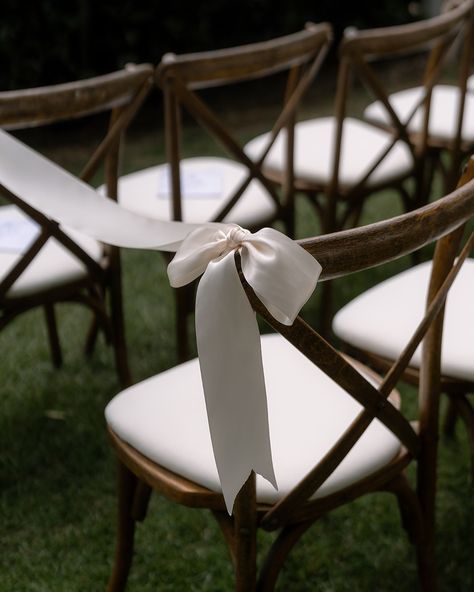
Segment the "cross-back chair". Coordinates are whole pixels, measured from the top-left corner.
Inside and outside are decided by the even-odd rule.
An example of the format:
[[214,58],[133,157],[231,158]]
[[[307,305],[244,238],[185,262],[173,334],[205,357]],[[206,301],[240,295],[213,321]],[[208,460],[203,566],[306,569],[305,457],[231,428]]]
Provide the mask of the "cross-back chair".
[[[429,286],[429,279],[433,263],[429,260],[390,278],[362,293],[338,311],[333,320],[333,333],[342,341],[344,350],[374,368],[383,371],[387,370],[402,350],[405,340],[422,317]],[[472,296],[474,289],[474,259],[467,258],[450,293],[446,305],[444,336],[441,361],[441,389],[448,397],[448,406],[445,421],[445,432],[452,436],[457,418],[461,418],[466,426],[470,449],[471,467],[471,479],[474,484],[474,409],[470,397],[474,391],[474,369],[472,358],[470,328],[474,322],[474,306]],[[409,384],[418,385],[420,380],[421,349],[417,349],[403,375],[404,380]],[[384,312],[389,307],[393,314],[388,318]]]
[[[455,188],[462,159],[471,154],[474,143],[474,96],[468,92],[468,78],[471,71],[474,45],[474,16],[471,1],[461,0],[457,2],[444,2],[445,15],[456,8],[467,12],[459,38],[455,44],[448,42],[442,47],[437,48],[438,53],[429,61],[422,86],[408,88],[389,94],[369,105],[364,111],[364,117],[373,123],[396,130],[390,117],[388,105],[407,129],[411,141],[414,146],[418,145],[421,137],[426,137],[427,166],[424,192],[428,192],[431,185],[430,181],[436,169],[441,171],[445,193]],[[455,84],[439,83],[435,84],[436,72],[441,69],[442,74],[447,71],[455,75]]]
[[[324,279],[340,277],[390,261],[437,241],[426,314],[407,339],[404,349],[382,379],[362,364],[341,354],[299,317],[289,326],[277,323],[240,274],[242,283],[253,309],[278,332],[261,338],[267,393],[270,434],[278,493],[263,479],[252,474],[235,500],[233,516],[226,512],[211,446],[197,359],[186,363],[124,390],[107,405],[106,416],[110,438],[119,460],[119,516],[115,565],[107,588],[111,592],[124,590],[132,559],[135,524],[145,517],[150,487],[180,505],[210,509],[221,528],[235,568],[235,589],[241,592],[273,590],[279,572],[291,548],[315,521],[330,511],[369,492],[386,491],[396,495],[403,525],[416,547],[421,589],[431,592],[437,590],[434,550],[436,468],[442,314],[444,299],[474,240],[472,236],[454,264],[464,223],[474,214],[474,181],[470,181],[463,188],[432,204],[393,219],[299,242],[322,264]],[[407,418],[402,411],[396,385],[423,338],[418,418]],[[275,541],[257,576],[256,555],[256,534],[258,527],[276,533]],[[411,487],[404,470],[413,461],[416,465],[416,487]],[[467,178],[473,179],[474,160]]]
[[[156,80],[164,94],[165,133],[167,164],[160,165],[122,177],[119,183],[119,200],[125,207],[160,218],[192,222],[225,221],[256,229],[281,219],[289,235],[293,233],[294,220],[292,182],[292,143],[287,144],[288,164],[283,176],[288,180],[281,195],[275,186],[262,173],[262,160],[251,161],[243,150],[239,134],[239,124],[230,127],[218,104],[213,103],[210,89],[244,82],[287,74],[282,109],[277,117],[266,149],[269,150],[280,129],[291,129],[296,110],[302,97],[317,73],[326,54],[332,35],[329,24],[308,24],[305,29],[297,33],[263,42],[219,50],[184,55],[166,54],[156,70]],[[210,156],[182,157],[187,152],[182,137],[181,120],[185,111],[218,146],[225,156]],[[193,308],[192,289],[179,289],[176,293],[176,317],[178,358],[182,361],[189,356],[187,324],[189,315]],[[272,104],[277,87],[268,80],[264,89],[260,86],[254,102]],[[234,96],[244,95],[246,87],[237,87]]]
[[[107,337],[113,344],[118,375],[123,387],[131,383],[126,350],[122,306],[119,252],[117,248],[106,246],[88,237],[54,223],[4,187],[0,187],[1,194],[9,204],[0,206],[0,330],[5,327],[20,314],[35,307],[44,307],[52,358],[55,366],[61,366],[62,356],[54,308],[58,302],[78,302],[90,308],[94,315],[85,346],[86,353],[92,353],[99,328],[103,328]],[[123,134],[153,84],[153,68],[148,65],[130,65],[123,70],[94,78],[56,85],[0,93],[0,126],[15,130],[47,125],[85,117],[99,113],[110,114],[106,131],[82,170],[80,178],[90,183],[102,165],[110,197],[116,199],[120,147]]]
[[[408,128],[409,121],[400,119],[389,104],[386,83],[387,60],[402,55],[426,55],[425,85],[427,89],[438,81],[444,56],[471,16],[471,2],[439,17],[405,25],[364,30],[350,28],[345,31],[339,47],[339,63],[333,116],[315,118],[297,122],[294,127],[294,189],[308,196],[318,216],[322,234],[358,225],[366,198],[384,189],[394,188],[401,196],[405,212],[427,202],[430,184],[425,169],[428,133],[426,120],[414,143]],[[351,108],[355,99],[354,92],[361,85],[366,88],[372,97],[377,98],[391,129],[383,129],[378,125],[351,116]],[[265,173],[273,182],[282,183],[286,160],[282,133],[263,163]],[[326,283],[322,292],[321,323],[324,333],[329,335],[332,312],[331,283]],[[268,134],[262,134],[247,144],[246,151],[254,160],[260,157],[263,145],[268,141]],[[425,97],[426,108],[429,113],[430,92]],[[405,182],[410,179],[415,179],[414,190]]]

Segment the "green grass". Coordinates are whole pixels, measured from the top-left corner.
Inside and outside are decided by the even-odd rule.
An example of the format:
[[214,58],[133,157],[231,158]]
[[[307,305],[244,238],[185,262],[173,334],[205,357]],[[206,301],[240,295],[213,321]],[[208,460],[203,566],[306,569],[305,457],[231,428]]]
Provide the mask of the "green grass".
[[[59,306],[60,328],[65,358],[63,369],[52,370],[41,311],[28,312],[0,333],[1,412],[0,417],[0,592],[86,592],[104,589],[113,556],[115,525],[115,460],[106,438],[103,411],[107,402],[119,389],[110,350],[101,340],[91,359],[83,358],[82,349],[90,315],[75,305]],[[340,509],[318,522],[303,538],[290,557],[279,580],[279,592],[353,592],[411,592],[417,589],[415,553],[401,528],[395,502],[388,494],[375,494]],[[136,554],[129,582],[129,592],[166,591],[231,591],[232,574],[227,552],[216,524],[208,513],[180,508],[154,495],[146,522],[139,526],[136,539]],[[125,251],[123,260],[125,309],[130,360],[135,380],[140,380],[174,364],[173,302],[162,258],[157,253]],[[474,588],[474,577],[472,560],[474,501],[473,490],[468,481],[468,446],[462,426],[458,426],[455,441],[441,441],[439,492],[437,517],[439,571],[442,591],[471,592]],[[126,170],[150,165],[163,156],[161,130],[147,124],[132,131]],[[336,306],[407,264],[404,260],[385,269],[360,274],[336,283]],[[32,142],[76,172],[82,145],[71,145],[67,130],[62,133],[60,146],[48,136],[34,136]],[[397,196],[388,192],[368,201],[364,222],[400,212]],[[318,233],[310,206],[302,200],[298,204],[300,236]],[[305,316],[314,324],[318,310],[317,294],[305,308]],[[187,130],[187,141],[197,148],[202,147],[193,128]],[[263,549],[267,548],[271,537],[263,533],[259,539]],[[407,391],[405,403],[413,406],[413,394]],[[248,124],[243,133],[251,136],[256,128]]]

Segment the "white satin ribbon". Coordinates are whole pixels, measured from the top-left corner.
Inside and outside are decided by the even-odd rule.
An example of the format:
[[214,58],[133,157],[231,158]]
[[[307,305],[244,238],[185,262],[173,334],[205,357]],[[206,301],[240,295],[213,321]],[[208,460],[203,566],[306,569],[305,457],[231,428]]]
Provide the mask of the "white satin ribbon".
[[188,284],[202,274],[196,297],[196,333],[200,365],[212,443],[217,467],[227,509],[231,513],[236,495],[252,471],[261,475],[277,488],[272,460],[265,386],[258,327],[255,316],[241,283],[235,264],[234,252],[239,250],[243,275],[259,298],[276,320],[290,326],[303,305],[314,291],[321,269],[319,263],[295,242],[272,228],[264,228],[255,234],[229,223],[225,228],[218,229],[203,227],[194,231],[185,239],[167,269],[171,286],[178,287]]
[[99,194],[90,186],[16,139],[5,131],[0,130],[0,184],[23,201],[48,217],[68,227],[108,244],[123,247],[175,251],[189,232],[202,225],[158,220],[128,211],[112,200]]
[[109,244],[125,247],[174,251],[182,244],[168,269],[172,286],[183,286],[204,273],[197,291],[196,314],[197,338],[202,376],[214,452],[227,508],[231,512],[235,497],[252,470],[266,478],[276,487],[269,436],[267,406],[259,337],[255,316],[242,287],[234,262],[234,252],[239,249],[244,276],[257,295],[275,318],[282,323],[290,325],[314,289],[321,269],[315,259],[289,238],[268,227],[254,234],[235,225],[223,224],[200,225],[157,220],[128,211],[14,138],[0,129],[0,185],[40,212],[61,224]]

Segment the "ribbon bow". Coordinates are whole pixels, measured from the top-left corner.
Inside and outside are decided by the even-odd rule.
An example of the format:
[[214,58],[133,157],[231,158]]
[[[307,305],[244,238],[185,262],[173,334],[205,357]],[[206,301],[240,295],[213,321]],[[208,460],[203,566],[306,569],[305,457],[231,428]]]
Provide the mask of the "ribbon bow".
[[255,315],[242,286],[235,264],[234,252],[240,252],[242,272],[253,290],[275,319],[284,324],[291,325],[303,305],[314,291],[321,269],[319,263],[295,242],[273,228],[265,228],[253,234],[233,223],[216,228],[203,226],[191,232],[183,242],[168,267],[169,283],[174,287],[184,286],[203,274],[196,293],[196,334],[199,358],[213,451],[227,509],[231,513],[236,496],[252,470],[264,477],[277,489],[271,453],[266,395],[259,333]]

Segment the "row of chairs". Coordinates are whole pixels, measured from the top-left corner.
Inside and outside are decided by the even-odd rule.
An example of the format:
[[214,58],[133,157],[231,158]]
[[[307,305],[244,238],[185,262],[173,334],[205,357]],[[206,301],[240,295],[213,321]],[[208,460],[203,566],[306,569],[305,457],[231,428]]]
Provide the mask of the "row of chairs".
[[[467,3],[437,18],[401,27],[367,31],[346,31],[339,47],[340,61],[334,116],[295,122],[296,111],[319,70],[332,38],[330,25],[308,25],[304,31],[280,39],[232,49],[180,56],[168,54],[153,75],[164,93],[167,165],[159,165],[121,177],[117,185],[120,138],[153,82],[150,66],[135,66],[114,74],[85,81],[39,89],[0,93],[0,126],[13,129],[42,125],[111,109],[111,131],[81,177],[91,181],[100,161],[106,158],[107,194],[132,210],[159,218],[198,222],[232,221],[253,230],[281,219],[288,234],[294,236],[294,192],[302,191],[308,194],[320,218],[323,233],[358,224],[365,198],[381,189],[394,186],[400,191],[406,211],[426,202],[431,184],[426,182],[428,155],[448,150],[452,161],[446,176],[450,180],[459,168],[460,156],[472,147],[469,131],[473,98],[465,92],[472,34]],[[118,373],[123,386],[130,382],[121,309],[119,255],[112,249],[88,244],[89,263],[70,256],[64,244],[58,252],[50,240],[42,250],[36,242],[21,256],[21,244],[2,256],[0,299],[2,310],[1,328],[29,307],[44,304],[54,364],[60,365],[61,355],[53,305],[57,301],[74,298],[91,306],[96,314],[86,345],[86,352],[92,351],[99,325],[103,325],[115,346]],[[288,74],[284,103],[271,131],[243,145],[199,92],[206,88],[265,77],[287,70]],[[390,98],[372,62],[394,54],[420,52],[430,48],[422,86]],[[183,107],[223,146],[228,157],[182,158],[180,120]],[[189,358],[188,320],[193,308],[193,289],[186,288],[175,291],[178,360]],[[366,120],[346,116],[351,77],[356,72],[378,100],[366,109]],[[458,87],[437,86],[446,54],[461,34],[465,34]],[[326,334],[331,316],[329,288],[325,288],[321,314]],[[5,229],[21,214],[14,208],[0,210]],[[112,313],[107,315],[104,297],[108,291],[112,297]],[[415,178],[415,189],[408,190],[404,181]],[[450,114],[450,124],[442,127],[446,112]],[[425,117],[415,108],[424,104]],[[452,181],[445,185],[445,191],[452,189]]]
[[[417,547],[422,588],[435,591],[434,546],[434,511],[439,363],[441,328],[437,314],[445,299],[461,228],[474,211],[474,183],[432,205],[370,227],[342,232],[341,228],[358,220],[365,198],[374,191],[415,177],[415,192],[401,191],[408,211],[427,202],[427,152],[446,147],[453,161],[445,178],[449,189],[461,153],[470,143],[461,135],[467,82],[466,58],[462,62],[456,123],[447,142],[435,144],[431,118],[421,118],[415,129],[416,106],[423,105],[429,114],[431,98],[436,96],[442,59],[461,32],[470,40],[473,3],[466,2],[439,17],[404,27],[367,32],[349,31],[342,41],[335,117],[295,123],[296,109],[318,71],[332,37],[329,25],[309,25],[304,31],[278,40],[198,55],[166,56],[156,71],[144,64],[98,79],[34,91],[0,92],[0,121],[9,127],[37,124],[111,110],[107,134],[80,176],[91,181],[104,158],[108,196],[143,214],[188,221],[233,221],[254,229],[280,218],[289,234],[294,232],[294,190],[307,191],[321,216],[325,235],[300,243],[321,262],[326,280],[389,261],[439,239],[432,275],[427,321],[410,342],[410,336],[423,316],[421,305],[400,335],[408,347],[394,342],[379,318],[364,317],[363,336],[372,319],[375,330],[382,331],[393,350],[368,347],[341,330],[344,310],[336,318],[335,327],[343,339],[389,372],[383,380],[362,364],[341,355],[299,319],[291,328],[277,324],[241,278],[254,309],[282,335],[262,338],[269,396],[269,412],[278,481],[284,485],[275,497],[262,482],[251,477],[239,496],[232,518],[225,513],[203,411],[195,402],[201,391],[196,360],[128,389],[112,400],[106,411],[111,439],[121,461],[118,557],[108,589],[123,590],[130,565],[135,521],[144,517],[151,486],[183,505],[211,508],[221,526],[236,568],[237,591],[256,589],[256,529],[281,530],[259,577],[258,590],[272,590],[287,553],[312,523],[328,511],[369,491],[382,490],[396,494],[404,524]],[[131,382],[125,353],[120,290],[120,253],[62,227],[22,202],[21,197],[2,191],[15,207],[4,206],[5,220],[27,233],[30,240],[22,256],[20,247],[9,252],[0,286],[3,325],[31,306],[45,305],[55,362],[61,362],[52,305],[59,300],[78,300],[91,307],[95,314],[86,347],[91,351],[100,326],[115,344],[118,373],[124,386]],[[289,69],[284,105],[271,131],[243,147],[198,94],[202,88],[269,75]],[[117,179],[120,138],[156,79],[164,92],[168,168],[162,165]],[[430,49],[424,88],[412,91],[417,100],[407,118],[383,89],[370,63],[375,57],[422,48]],[[182,159],[180,152],[180,109],[183,105],[219,141],[234,160],[218,158]],[[420,424],[414,429],[400,411],[400,396],[393,390],[398,378],[415,375],[408,363],[425,332],[430,331],[420,369]],[[345,116],[350,73],[359,72],[380,101],[368,110],[384,106],[390,117],[375,125]],[[187,357],[186,319],[192,308],[189,290],[177,292],[179,356]],[[412,491],[403,470],[413,459],[418,464],[418,492]],[[402,319],[403,302],[390,286],[381,295],[384,311],[391,295]],[[465,416],[465,393],[472,389],[472,378],[464,376],[463,393],[452,400]],[[207,192],[219,193],[215,201],[190,195],[200,181]],[[425,266],[418,281],[399,284],[409,292],[428,278]],[[54,268],[63,274],[50,281],[51,260],[46,250],[55,248]],[[111,294],[112,318],[106,313],[105,296]],[[168,201],[155,198],[160,181]],[[217,186],[208,172],[220,168]],[[441,368],[453,383],[451,366]],[[360,309],[348,315],[360,322]],[[341,219],[336,203],[346,204]],[[34,220],[34,227],[27,229],[26,218]],[[254,204],[267,202],[256,214]],[[183,415],[183,405],[196,412]],[[368,300],[364,311],[376,306]]]
[[[232,517],[225,510],[207,426],[197,359],[125,390],[110,402],[105,412],[111,441],[119,459],[119,520],[115,563],[108,590],[123,590],[131,564],[135,524],[144,519],[151,488],[182,505],[210,509],[221,528],[234,565],[236,591],[273,590],[287,555],[309,527],[330,511],[369,492],[386,491],[396,495],[403,525],[416,548],[421,589],[432,592],[437,589],[435,550],[435,496],[440,382],[451,385],[457,412],[469,416],[466,393],[473,390],[468,338],[458,339],[469,315],[470,261],[464,261],[474,242],[471,234],[459,258],[455,259],[466,223],[474,212],[474,160],[461,183],[465,187],[425,208],[429,190],[427,163],[443,150],[452,161],[446,165],[445,192],[453,189],[454,173],[469,146],[468,135],[461,133],[467,80],[466,64],[471,45],[472,5],[464,5],[456,12],[413,27],[402,43],[401,30],[352,33],[343,40],[338,114],[335,118],[315,120],[285,127],[286,138],[275,129],[244,146],[244,153],[263,166],[265,175],[290,194],[296,186],[318,200],[324,231],[339,231],[299,243],[322,263],[324,279],[328,280],[388,262],[437,241],[433,265],[414,269],[417,281],[398,280],[379,289],[381,293],[364,295],[336,316],[335,328],[353,354],[384,372],[383,378],[355,359],[341,354],[299,318],[291,328],[277,323],[240,275],[253,309],[278,333],[262,337],[262,352],[266,374],[270,428],[279,491],[275,493],[261,477],[252,474],[237,498]],[[422,119],[415,108],[406,113],[390,107],[397,102],[378,87],[367,59],[378,52],[409,50],[419,44],[432,46],[423,90],[412,91],[429,112],[430,98],[434,96],[432,116]],[[366,123],[346,118],[344,104],[349,72],[356,68],[365,75],[378,100],[373,109],[385,106],[393,124],[380,133],[387,149],[363,152],[364,166],[357,159],[352,180],[342,186],[342,138],[356,142],[347,152],[347,168],[367,144],[360,137],[375,130]],[[355,230],[341,231],[353,210],[356,223],[366,196],[376,189],[414,176],[415,191],[403,201],[410,214]],[[466,32],[460,86],[452,91],[451,105],[440,110],[436,97],[446,89],[436,84],[443,52],[455,38],[454,30]],[[418,422],[412,423],[401,410],[401,397],[394,387],[401,378],[418,385]],[[370,180],[397,146],[411,164],[401,173],[391,161],[378,185]],[[257,574],[257,529],[277,532],[272,546]],[[442,140],[433,123],[444,119],[445,109],[458,115]],[[449,363],[460,351],[469,380],[461,383]],[[446,295],[458,273],[447,311],[447,334],[442,341],[442,311]],[[334,160],[328,163],[326,130],[336,134]],[[414,460],[416,464],[416,486],[411,485],[404,470]],[[356,327],[342,335],[343,317],[347,315]],[[318,165],[325,169],[326,177],[308,179]],[[341,198],[348,208],[341,219],[335,219]],[[447,355],[453,344],[453,309],[458,317],[454,327],[456,348]],[[423,354],[411,361],[425,337]],[[366,334],[376,334],[367,348]],[[352,125],[360,134],[351,136]]]

